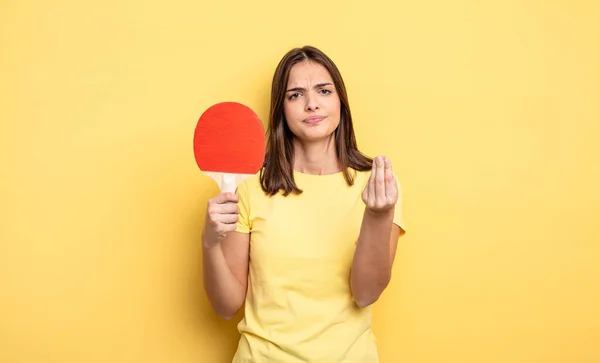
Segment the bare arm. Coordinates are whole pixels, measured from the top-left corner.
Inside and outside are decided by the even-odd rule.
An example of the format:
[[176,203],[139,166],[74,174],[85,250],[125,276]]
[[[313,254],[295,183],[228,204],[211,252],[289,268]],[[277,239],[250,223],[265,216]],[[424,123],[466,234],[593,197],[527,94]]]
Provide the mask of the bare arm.
[[359,307],[365,307],[375,302],[388,285],[391,279],[391,271],[401,227],[392,224],[393,212],[381,215],[374,214],[366,210],[364,214],[357,246],[354,257],[351,273],[351,287],[355,301]]
[[398,189],[391,168],[391,164],[387,158],[375,158],[370,180],[363,193],[363,199],[366,205],[351,271],[350,282],[352,292],[358,307],[365,307],[375,302],[389,284],[391,277],[391,272],[401,228],[393,223],[395,206],[398,200]]
[[202,237],[203,265],[203,280],[205,290],[212,307],[218,315],[227,320],[232,318],[242,306],[246,296],[248,273],[250,234],[235,232],[235,223],[238,217],[239,209],[235,204],[237,200],[237,195],[220,195],[209,202],[205,229]]
[[205,290],[212,307],[218,315],[227,320],[232,318],[242,306],[246,296],[248,272],[248,264],[249,234],[234,232],[230,232],[226,238],[219,244],[211,246],[203,242],[203,278]]

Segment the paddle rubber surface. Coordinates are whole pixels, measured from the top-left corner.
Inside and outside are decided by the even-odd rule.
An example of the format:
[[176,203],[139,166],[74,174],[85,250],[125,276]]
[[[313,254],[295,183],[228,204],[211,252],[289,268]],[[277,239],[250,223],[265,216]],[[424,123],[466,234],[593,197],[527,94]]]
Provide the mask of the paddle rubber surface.
[[222,102],[214,105],[207,109],[200,117],[195,130],[193,143],[196,162],[200,170],[207,172],[216,172],[236,174],[256,174],[262,166],[264,160],[265,146],[265,136],[263,124],[253,110],[242,104],[234,102]]

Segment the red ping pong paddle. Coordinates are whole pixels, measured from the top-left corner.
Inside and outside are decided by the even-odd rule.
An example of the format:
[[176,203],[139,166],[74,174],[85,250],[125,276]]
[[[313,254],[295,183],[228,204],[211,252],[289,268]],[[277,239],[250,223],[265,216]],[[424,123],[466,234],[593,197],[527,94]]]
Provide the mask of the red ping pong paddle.
[[235,191],[237,187],[244,179],[257,173],[263,165],[265,150],[265,134],[263,125],[259,118],[253,110],[246,106],[235,102],[222,102],[209,107],[200,117],[196,125],[193,142],[194,152],[196,162],[201,171],[216,181],[222,193]]

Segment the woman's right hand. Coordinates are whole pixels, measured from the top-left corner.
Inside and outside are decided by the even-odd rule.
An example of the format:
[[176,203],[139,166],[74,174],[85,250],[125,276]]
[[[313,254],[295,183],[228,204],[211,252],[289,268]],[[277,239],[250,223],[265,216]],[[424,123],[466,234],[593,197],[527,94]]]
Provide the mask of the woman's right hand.
[[222,193],[208,201],[205,225],[202,240],[205,246],[212,247],[216,245],[224,238],[227,233],[235,230],[239,214],[239,207],[236,205],[240,198],[234,193]]

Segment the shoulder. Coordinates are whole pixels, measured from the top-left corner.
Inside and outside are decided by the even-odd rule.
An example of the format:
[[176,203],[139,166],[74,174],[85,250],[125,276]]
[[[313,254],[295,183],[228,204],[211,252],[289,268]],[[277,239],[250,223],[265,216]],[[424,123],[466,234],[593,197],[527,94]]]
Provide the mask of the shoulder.
[[262,192],[262,189],[260,179],[260,172],[253,175],[245,177],[239,184],[237,188],[239,192],[247,194],[254,194],[258,192]]
[[350,168],[349,171],[350,177],[354,178],[353,179],[353,183],[352,187],[355,188],[360,188],[361,190],[365,187],[366,187],[369,181],[371,174],[371,170],[367,170],[363,171],[357,170]]
[[369,179],[371,174],[371,170],[361,171],[353,169],[349,169],[350,173],[350,176],[355,176],[355,179],[354,179],[357,184],[362,184],[367,183]]

